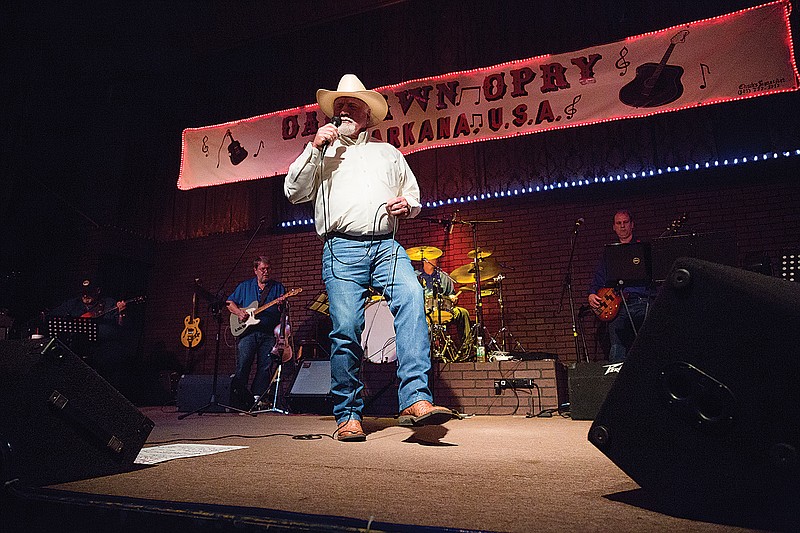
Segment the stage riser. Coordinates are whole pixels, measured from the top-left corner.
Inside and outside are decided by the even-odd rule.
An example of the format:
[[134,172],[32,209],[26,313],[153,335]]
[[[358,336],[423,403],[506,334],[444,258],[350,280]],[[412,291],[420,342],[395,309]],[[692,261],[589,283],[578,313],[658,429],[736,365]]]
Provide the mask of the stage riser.
[[[532,392],[534,415],[542,410],[553,410],[566,401],[566,368],[554,359],[533,361],[510,361],[486,363],[448,363],[434,362],[432,381],[435,402],[463,413],[489,415],[527,414],[530,410],[530,400]],[[397,395],[396,362],[379,364],[364,363],[361,376],[364,383],[365,416],[395,416],[399,411]],[[330,414],[329,387],[320,388],[320,377],[329,378],[330,367],[328,361],[306,361],[306,368],[301,368],[289,394],[289,406],[293,412],[325,414]],[[522,389],[515,391],[508,389],[496,395],[494,385],[497,379],[531,378],[540,389]]]
[[[485,363],[448,363],[434,362],[432,383],[436,403],[455,409],[462,413],[489,415],[509,415],[517,409],[517,414],[526,414],[529,410],[530,393],[532,392],[534,411],[555,409],[566,400],[566,371],[562,364],[553,359],[530,361],[508,361]],[[396,370],[396,364],[365,364],[363,373],[369,408],[368,412],[379,414],[393,414],[397,412],[397,388],[395,383],[376,398],[382,389],[391,383]],[[505,390],[499,395],[495,394],[494,383],[496,379],[533,378],[541,395],[541,407],[537,390],[519,389],[516,397],[513,390]]]

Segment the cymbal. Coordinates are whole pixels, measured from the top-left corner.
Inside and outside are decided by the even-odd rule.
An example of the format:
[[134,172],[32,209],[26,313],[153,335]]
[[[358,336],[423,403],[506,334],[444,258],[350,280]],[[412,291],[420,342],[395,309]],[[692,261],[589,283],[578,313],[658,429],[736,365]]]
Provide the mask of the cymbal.
[[441,256],[443,252],[439,249],[435,247],[429,246],[416,246],[418,247],[407,248],[406,251],[410,259],[417,261],[424,259],[435,259]]
[[491,256],[493,252],[492,251],[482,250],[472,250],[468,252],[467,256],[474,259],[477,255],[479,259],[482,259]]
[[[450,275],[457,283],[464,284],[468,284],[475,283],[476,279],[475,272],[475,267],[474,263],[469,263],[453,270]],[[500,272],[500,266],[493,260],[483,260],[479,259],[480,263],[480,280],[482,281],[494,277]]]

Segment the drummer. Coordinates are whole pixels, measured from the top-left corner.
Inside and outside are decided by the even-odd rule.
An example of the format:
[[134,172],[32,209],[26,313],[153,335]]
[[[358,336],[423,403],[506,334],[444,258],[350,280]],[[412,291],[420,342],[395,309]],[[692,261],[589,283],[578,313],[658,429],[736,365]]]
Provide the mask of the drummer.
[[[425,291],[426,301],[426,312],[430,321],[439,322],[439,311],[450,317],[455,324],[460,337],[461,345],[469,338],[471,325],[468,311],[462,307],[457,306],[458,298],[452,278],[437,265],[440,254],[428,258],[422,257],[422,271],[418,275]],[[432,302],[431,306],[427,306],[427,302]],[[448,322],[443,318],[441,322]],[[441,299],[436,298],[441,295]]]

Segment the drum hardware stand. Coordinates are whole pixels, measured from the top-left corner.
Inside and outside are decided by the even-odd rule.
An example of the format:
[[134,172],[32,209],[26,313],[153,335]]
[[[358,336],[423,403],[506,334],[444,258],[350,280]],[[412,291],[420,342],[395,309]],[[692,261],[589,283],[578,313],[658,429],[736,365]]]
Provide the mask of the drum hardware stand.
[[[505,325],[504,308],[502,281],[506,276],[499,274],[492,279],[497,283],[498,293],[498,301],[500,312],[500,323],[501,327],[497,334],[497,336],[501,338],[501,343],[498,350],[493,356],[494,360],[500,360],[511,359],[508,355],[506,339],[506,335],[512,338],[514,337]],[[498,349],[497,343],[494,338],[490,342]]]
[[577,324],[577,318],[572,288],[572,277],[573,261],[577,234],[580,226],[583,222],[583,218],[579,218],[576,222],[571,238],[569,258],[561,295],[559,309],[559,315],[563,308],[563,300],[565,292],[568,296],[572,326],[572,330],[576,355],[576,361],[580,361],[589,362],[588,351],[585,342],[585,337],[581,334],[581,340],[583,347],[583,351],[581,354],[581,347],[579,343],[579,332]]
[[216,398],[219,364],[222,318],[221,314],[223,305],[226,303],[220,296],[225,285],[228,281],[252,242],[264,224],[266,219],[262,216],[257,227],[250,238],[239,257],[220,286],[215,294],[211,294],[210,292],[199,285],[199,279],[195,278],[195,291],[210,302],[210,307],[213,315],[217,323],[217,328],[215,342],[215,348],[214,371],[212,381],[212,389],[209,402],[204,406],[192,412],[181,415],[177,418],[181,420],[193,414],[201,415],[209,410],[209,408],[216,406],[221,407],[228,412],[232,411],[250,415],[255,417],[256,415],[247,411],[223,404],[219,403]]
[[[437,275],[435,279],[433,288],[434,300],[437,306],[436,315],[436,320],[431,320],[431,348],[440,359],[444,362],[456,362],[457,356],[453,341],[446,332],[446,328],[442,321],[442,304],[446,296],[443,293],[441,286],[441,276]],[[437,274],[442,274],[448,277],[455,286],[455,282],[449,274],[439,267],[431,262],[423,256],[422,262],[430,265]]]
[[[474,264],[475,286],[475,297],[476,323],[472,331],[473,332],[472,339],[479,337],[487,338],[483,317],[483,311],[480,269],[480,254],[476,253],[473,260]],[[502,220],[476,220],[472,221],[454,221],[454,223],[469,224],[472,230],[473,250],[479,250],[477,232],[478,224],[483,223],[502,223]]]
[[454,342],[445,332],[445,326],[441,324],[431,324],[431,346],[433,353],[445,363],[456,361]]

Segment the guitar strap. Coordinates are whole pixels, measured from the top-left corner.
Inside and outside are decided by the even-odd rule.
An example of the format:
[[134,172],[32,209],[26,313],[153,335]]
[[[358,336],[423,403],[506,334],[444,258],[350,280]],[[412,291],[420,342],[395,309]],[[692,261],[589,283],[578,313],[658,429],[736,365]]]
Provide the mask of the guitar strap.
[[261,297],[259,300],[259,307],[264,305],[269,294],[275,282],[271,279],[269,279],[266,284],[262,292]]

